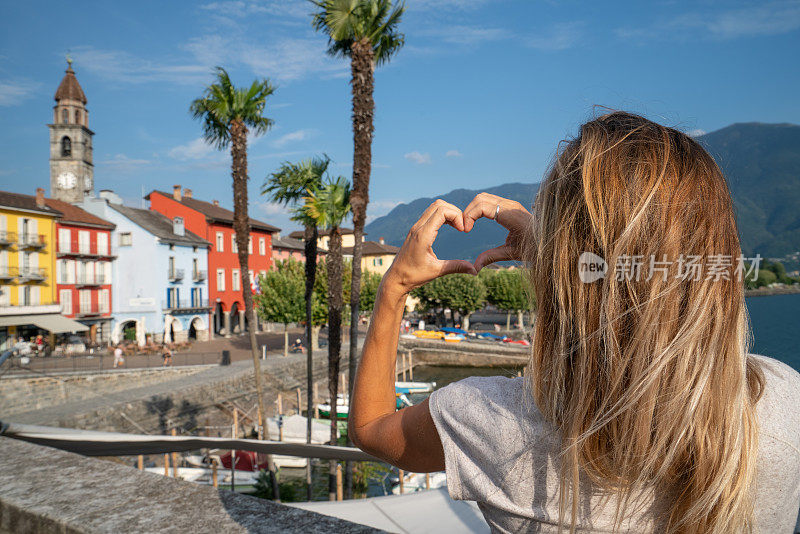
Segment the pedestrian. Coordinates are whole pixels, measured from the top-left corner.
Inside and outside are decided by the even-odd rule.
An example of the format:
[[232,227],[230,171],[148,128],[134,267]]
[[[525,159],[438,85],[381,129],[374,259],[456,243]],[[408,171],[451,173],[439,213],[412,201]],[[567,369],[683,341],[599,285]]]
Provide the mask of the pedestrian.
[[114,368],[121,367],[124,363],[123,351],[120,345],[116,345],[114,352],[114,361],[113,366]]
[[38,355],[41,355],[42,352],[44,347],[44,341],[43,337],[40,333],[35,339],[36,349]]
[[162,357],[163,361],[163,365],[164,367],[168,366],[172,366],[172,352],[169,347],[165,344],[163,347]]

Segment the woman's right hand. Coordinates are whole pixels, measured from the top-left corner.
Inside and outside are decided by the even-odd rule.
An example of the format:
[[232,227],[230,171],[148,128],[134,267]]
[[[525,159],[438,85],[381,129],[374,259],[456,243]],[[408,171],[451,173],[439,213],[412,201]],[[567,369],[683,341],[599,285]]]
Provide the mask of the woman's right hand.
[[470,232],[476,221],[482,217],[495,220],[509,231],[508,235],[504,244],[487,250],[481,253],[474,263],[475,270],[479,271],[485,266],[496,262],[513,260],[522,261],[523,238],[527,229],[531,222],[531,213],[518,202],[488,193],[480,193],[474,198],[463,212],[463,232]]

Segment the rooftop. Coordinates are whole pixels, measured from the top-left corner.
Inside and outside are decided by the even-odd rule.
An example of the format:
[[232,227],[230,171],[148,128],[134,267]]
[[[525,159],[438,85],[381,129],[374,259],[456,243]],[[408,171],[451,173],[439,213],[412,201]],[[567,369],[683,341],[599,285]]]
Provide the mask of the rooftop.
[[163,242],[171,244],[181,244],[205,247],[209,247],[210,243],[188,230],[184,230],[184,235],[179,235],[174,233],[172,220],[160,213],[154,211],[129,207],[119,204],[108,203],[109,207],[115,210],[160,239]]
[[287,237],[283,238],[273,237],[272,242],[272,249],[283,249],[304,251],[304,242],[301,240],[295,239],[291,237]]
[[26,195],[4,191],[0,191],[0,207],[37,212],[53,216],[62,216],[61,212],[45,204],[41,205],[37,205],[37,197],[32,195]]
[[[173,194],[158,190],[154,190],[145,197],[149,201],[152,194],[159,194],[163,196],[201,213],[211,222],[219,222],[233,225],[234,216],[233,212],[213,203],[199,200],[187,195],[180,195],[180,200]],[[251,228],[263,230],[272,233],[279,232],[281,228],[278,228],[265,222],[249,218]]]
[[46,198],[44,201],[47,206],[62,213],[62,217],[59,221],[60,223],[93,226],[112,230],[117,226],[98,217],[72,204],[59,200],[50,198]]
[[57,102],[63,100],[76,100],[81,102],[85,105],[87,102],[85,95],[79,83],[78,82],[70,63],[55,94],[54,98]]
[[[364,241],[362,247],[362,255],[366,256],[375,255],[380,255],[397,254],[401,248],[395,246],[373,241]],[[353,255],[353,247],[343,247],[341,252],[345,255]]]
[[[289,236],[290,238],[299,239],[303,239],[305,233],[301,230],[290,232]],[[342,235],[349,235],[354,233],[354,230],[352,228],[340,227],[340,231]],[[330,229],[320,229],[317,234],[321,237],[330,235]]]

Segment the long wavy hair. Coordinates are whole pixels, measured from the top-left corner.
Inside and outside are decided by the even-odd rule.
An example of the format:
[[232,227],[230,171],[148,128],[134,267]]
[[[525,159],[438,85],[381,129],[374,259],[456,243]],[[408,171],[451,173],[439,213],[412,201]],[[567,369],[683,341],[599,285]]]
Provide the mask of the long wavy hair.
[[[715,161],[695,140],[680,132],[629,113],[613,112],[582,125],[579,136],[561,146],[534,202],[532,230],[526,241],[532,287],[538,302],[531,361],[527,374],[533,397],[541,412],[561,431],[559,521],[575,530],[581,479],[619,496],[614,525],[619,529],[633,495],[648,488],[668,497],[665,510],[657,520],[670,532],[705,533],[747,532],[753,529],[752,487],[755,474],[758,426],[755,410],[765,380],[756,363],[747,359],[750,338],[743,283],[739,273],[741,252],[729,188]],[[578,258],[587,251],[606,260],[606,276],[593,282],[582,282]],[[700,258],[706,272],[691,270]]]

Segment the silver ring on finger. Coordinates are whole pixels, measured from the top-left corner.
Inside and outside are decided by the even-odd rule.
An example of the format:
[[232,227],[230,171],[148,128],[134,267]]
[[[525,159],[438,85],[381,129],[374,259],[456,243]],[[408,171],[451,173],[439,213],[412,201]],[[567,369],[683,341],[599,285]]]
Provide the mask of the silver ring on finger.
[[500,206],[498,203],[497,205],[494,213],[493,220],[497,220],[500,210]]

